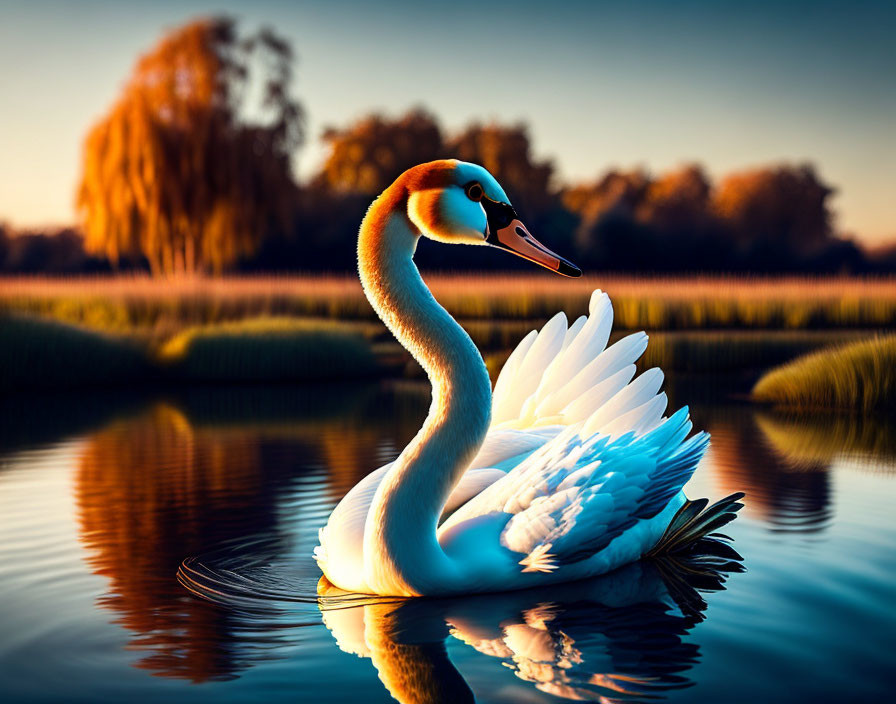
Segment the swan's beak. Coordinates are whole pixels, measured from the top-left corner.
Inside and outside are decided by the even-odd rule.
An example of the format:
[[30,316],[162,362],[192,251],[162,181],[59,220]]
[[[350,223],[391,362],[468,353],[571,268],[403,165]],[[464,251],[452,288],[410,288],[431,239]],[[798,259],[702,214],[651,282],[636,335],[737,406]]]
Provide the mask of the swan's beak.
[[481,203],[486,213],[488,230],[486,234],[486,243],[492,246],[504,249],[562,275],[575,278],[582,275],[581,270],[573,264],[550,250],[533,237],[518,217],[512,206],[482,197]]

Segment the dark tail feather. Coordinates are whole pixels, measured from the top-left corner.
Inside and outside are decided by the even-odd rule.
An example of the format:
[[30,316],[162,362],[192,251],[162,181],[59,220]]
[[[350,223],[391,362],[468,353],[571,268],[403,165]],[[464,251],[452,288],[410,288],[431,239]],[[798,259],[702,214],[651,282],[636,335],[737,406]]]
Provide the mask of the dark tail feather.
[[684,613],[702,621],[705,604],[700,592],[722,590],[728,574],[745,571],[741,557],[730,544],[731,538],[715,531],[735,518],[737,512],[744,506],[738,501],[744,497],[744,493],[735,493],[706,508],[708,501],[704,499],[686,502],[673,518],[664,534],[647,556],[651,558],[665,581],[672,597]]
[[706,508],[707,500],[687,501],[671,520],[669,526],[655,546],[646,555],[650,557],[679,554],[686,552],[702,539],[707,537],[718,538],[726,538],[713,532],[735,519],[737,513],[744,505],[738,501],[746,495],[740,491],[726,497]]
[[745,571],[741,556],[729,545],[717,539],[706,537],[693,544],[692,552],[674,555],[664,554],[652,558],[653,563],[666,584],[670,595],[684,614],[695,618],[697,622],[702,621],[706,603],[701,593],[723,590],[728,575]]

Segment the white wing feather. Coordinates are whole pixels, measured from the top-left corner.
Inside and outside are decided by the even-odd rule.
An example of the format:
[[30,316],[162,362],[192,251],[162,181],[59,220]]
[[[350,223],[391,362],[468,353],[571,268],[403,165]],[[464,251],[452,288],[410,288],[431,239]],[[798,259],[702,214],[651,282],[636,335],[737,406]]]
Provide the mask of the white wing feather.
[[566,316],[562,311],[549,320],[529,345],[521,361],[517,364],[515,359],[513,368],[502,370],[493,393],[492,422],[496,424],[519,417],[522,406],[538,387],[546,369],[560,351],[568,330]]

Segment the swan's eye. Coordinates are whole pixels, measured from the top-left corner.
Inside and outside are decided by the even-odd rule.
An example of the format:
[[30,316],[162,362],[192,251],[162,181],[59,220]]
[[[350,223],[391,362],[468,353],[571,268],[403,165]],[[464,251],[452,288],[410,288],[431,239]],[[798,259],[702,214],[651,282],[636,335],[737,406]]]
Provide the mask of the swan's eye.
[[471,182],[465,188],[465,192],[468,197],[469,198],[474,201],[481,201],[484,195],[483,187],[477,182]]

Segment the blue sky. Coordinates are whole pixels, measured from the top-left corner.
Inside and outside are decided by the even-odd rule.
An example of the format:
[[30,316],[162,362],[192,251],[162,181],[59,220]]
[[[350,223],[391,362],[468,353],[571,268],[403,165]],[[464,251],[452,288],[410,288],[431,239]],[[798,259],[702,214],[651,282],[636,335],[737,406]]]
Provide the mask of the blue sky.
[[644,166],[656,172],[693,159],[704,163],[713,175],[772,161],[814,162],[826,179],[840,189],[833,204],[840,215],[838,225],[871,243],[896,238],[896,3],[668,1],[592,2],[409,2],[382,0],[375,2],[15,2],[0,0],[0,216],[19,226],[70,221],[83,135],[114,99],[139,53],[151,47],[166,30],[197,16],[223,12],[239,17],[247,31],[267,23],[293,42],[299,56],[296,90],[309,112],[309,141],[295,164],[300,175],[308,175],[324,156],[317,139],[324,125],[342,125],[374,109],[396,114],[422,104],[437,114],[450,131],[474,119],[529,122],[537,156],[553,156],[561,181],[592,179],[611,166]]

